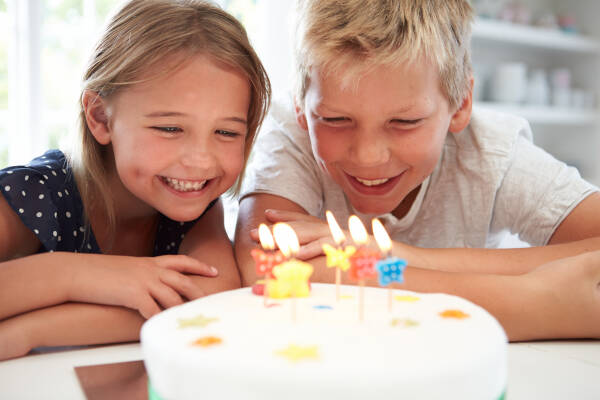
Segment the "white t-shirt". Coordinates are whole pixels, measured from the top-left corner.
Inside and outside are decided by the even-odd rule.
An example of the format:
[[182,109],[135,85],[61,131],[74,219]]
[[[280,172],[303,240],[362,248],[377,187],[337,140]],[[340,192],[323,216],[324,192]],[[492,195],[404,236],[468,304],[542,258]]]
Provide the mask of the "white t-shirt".
[[[519,117],[489,111],[474,109],[470,123],[463,132],[447,135],[442,154],[434,171],[423,183],[415,201],[406,215],[400,220],[390,213],[379,216],[393,240],[423,247],[497,247],[507,232],[518,234],[520,239],[534,245],[545,245],[561,222],[579,202],[598,189],[581,178],[577,170],[559,161],[532,143],[532,134],[527,121]],[[307,133],[297,124],[291,102],[273,102],[269,116],[257,138],[242,187],[240,199],[252,193],[268,193],[291,200],[313,215],[323,219],[326,210],[331,210],[342,227],[346,229],[348,216],[357,214],[368,227],[373,216],[359,213],[354,209],[341,189],[315,160]]]

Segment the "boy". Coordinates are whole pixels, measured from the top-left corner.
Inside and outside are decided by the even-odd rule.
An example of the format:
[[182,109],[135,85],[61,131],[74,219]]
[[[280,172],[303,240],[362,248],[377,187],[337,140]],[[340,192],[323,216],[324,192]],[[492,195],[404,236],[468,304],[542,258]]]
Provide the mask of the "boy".
[[[531,144],[531,132],[524,119],[482,111],[472,112],[472,76],[469,45],[472,11],[467,0],[385,0],[373,1],[303,0],[298,3],[295,56],[297,86],[293,103],[273,105],[270,120],[261,132],[242,192],[236,237],[236,256],[244,284],[252,284],[256,278],[249,249],[255,246],[256,234],[247,235],[262,222],[287,221],[294,227],[303,246],[299,256],[315,264],[314,281],[332,281],[333,274],[324,268],[321,245],[332,240],[323,214],[329,208],[345,230],[348,216],[356,213],[368,227],[373,216],[379,216],[394,241],[394,253],[410,262],[404,288],[422,291],[441,291],[463,296],[485,307],[500,320],[511,340],[569,337],[600,337],[600,252],[568,258],[600,247],[600,196],[594,187],[580,178],[578,172]],[[493,250],[508,230],[538,248]]]

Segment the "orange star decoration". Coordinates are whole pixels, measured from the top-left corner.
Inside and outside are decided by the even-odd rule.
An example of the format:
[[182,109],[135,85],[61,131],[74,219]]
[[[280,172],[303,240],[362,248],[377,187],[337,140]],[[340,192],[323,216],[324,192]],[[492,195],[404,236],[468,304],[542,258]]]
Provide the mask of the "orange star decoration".
[[193,346],[207,347],[215,345],[220,344],[222,343],[222,339],[218,337],[212,336],[207,336],[199,338],[192,343]]
[[192,318],[178,318],[179,328],[198,327],[205,327],[209,324],[220,320],[217,318],[208,318],[201,314],[197,316]]
[[280,350],[276,351],[275,354],[281,356],[285,357],[291,361],[295,362],[306,359],[310,359],[315,360],[319,358],[317,346],[307,346],[307,347],[290,344],[287,348]]
[[270,298],[286,298],[291,296],[296,297],[308,297],[310,292],[308,280],[314,269],[310,264],[294,259],[283,263],[273,268],[273,274],[277,279],[267,281],[267,293]]
[[467,314],[459,310],[455,310],[449,309],[451,310],[446,310],[438,314],[442,317],[445,318],[465,319],[464,318],[469,318],[469,314]]
[[347,246],[343,249],[339,249],[332,246],[326,243],[322,247],[325,253],[326,257],[326,264],[328,268],[334,267],[338,267],[343,271],[347,271],[351,265],[349,259],[356,251],[356,248],[352,246]]
[[394,297],[395,300],[401,302],[415,302],[419,300],[420,298],[415,296],[409,295],[399,295]]

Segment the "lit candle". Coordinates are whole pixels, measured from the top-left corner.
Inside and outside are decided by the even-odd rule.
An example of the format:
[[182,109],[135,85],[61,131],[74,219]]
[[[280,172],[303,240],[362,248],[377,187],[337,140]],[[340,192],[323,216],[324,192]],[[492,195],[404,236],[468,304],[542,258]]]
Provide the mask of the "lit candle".
[[368,240],[368,234],[363,224],[357,216],[353,215],[349,219],[349,229],[353,240],[359,247],[356,251],[350,258],[351,267],[349,273],[350,278],[359,282],[359,320],[363,322],[364,316],[364,285],[365,279],[371,278],[375,276],[375,272],[374,265],[381,257],[380,253],[376,250],[366,247]]
[[336,273],[335,277],[336,287],[336,300],[339,301],[340,295],[341,271],[347,271],[350,267],[349,257],[353,255],[356,250],[354,246],[347,246],[343,249],[343,245],[346,240],[345,236],[330,210],[326,210],[326,216],[331,233],[336,244],[336,248],[326,243],[322,247],[326,257],[326,266],[329,268],[336,267]]
[[276,223],[273,228],[273,234],[278,247],[286,258],[286,261],[274,267],[272,272],[277,279],[274,281],[269,281],[269,296],[279,298],[292,297],[292,318],[295,322],[296,316],[296,297],[307,297],[310,292],[308,280],[313,271],[313,267],[309,264],[293,258],[300,248],[297,236],[293,230],[288,224],[282,223]]
[[376,217],[372,221],[372,228],[375,239],[380,249],[384,255],[384,259],[377,262],[376,267],[379,274],[379,282],[381,286],[388,286],[388,308],[390,312],[392,309],[392,292],[393,290],[389,283],[396,282],[403,283],[403,273],[407,264],[405,260],[399,258],[391,255],[392,242],[382,223]]
[[260,242],[263,249],[252,249],[251,254],[255,262],[256,274],[264,276],[263,293],[265,307],[267,304],[267,283],[269,279],[273,279],[272,269],[277,265],[284,261],[284,255],[279,251],[274,251],[275,245],[273,237],[268,227],[264,224],[260,224],[258,229]]

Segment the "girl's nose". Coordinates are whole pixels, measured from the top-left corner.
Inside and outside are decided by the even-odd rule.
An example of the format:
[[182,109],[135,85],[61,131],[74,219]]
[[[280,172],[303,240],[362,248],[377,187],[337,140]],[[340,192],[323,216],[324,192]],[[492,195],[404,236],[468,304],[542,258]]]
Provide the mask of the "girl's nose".
[[206,134],[200,135],[190,135],[189,140],[183,141],[182,144],[180,161],[185,167],[196,168],[209,169],[215,166],[216,162],[216,157],[214,153],[214,146],[212,146],[211,136]]

